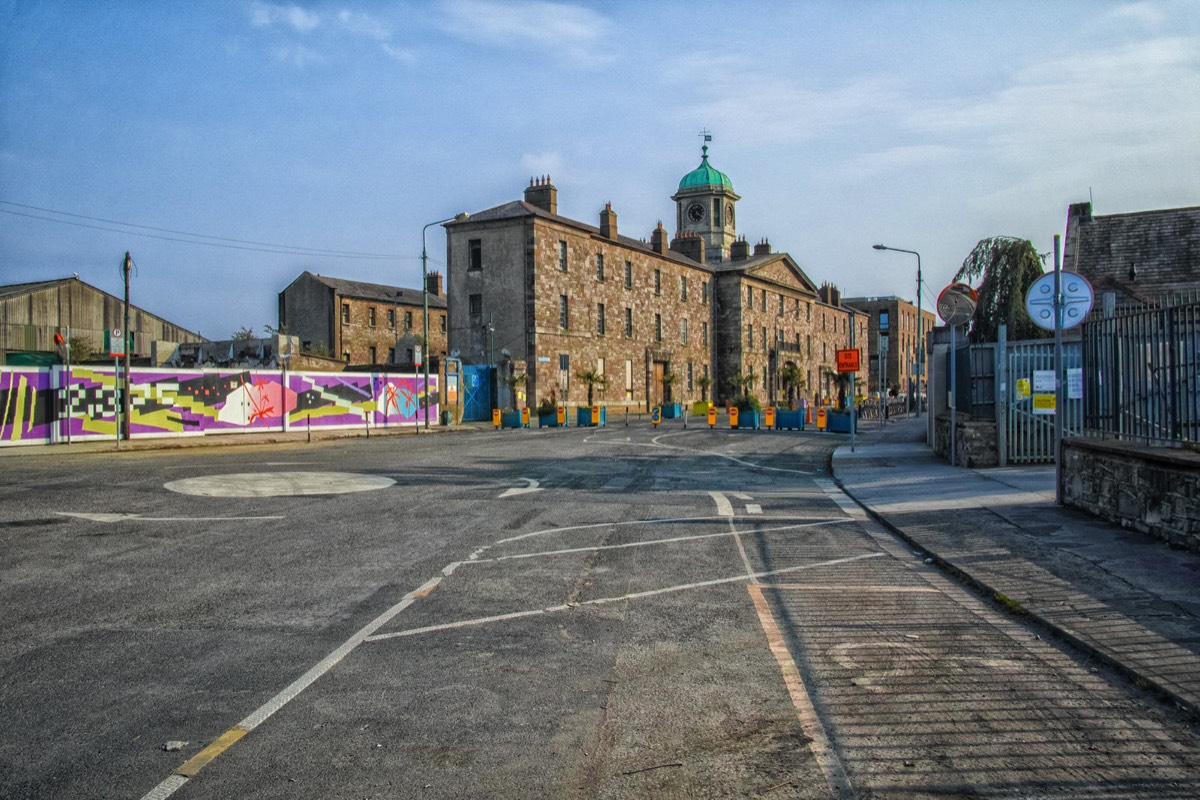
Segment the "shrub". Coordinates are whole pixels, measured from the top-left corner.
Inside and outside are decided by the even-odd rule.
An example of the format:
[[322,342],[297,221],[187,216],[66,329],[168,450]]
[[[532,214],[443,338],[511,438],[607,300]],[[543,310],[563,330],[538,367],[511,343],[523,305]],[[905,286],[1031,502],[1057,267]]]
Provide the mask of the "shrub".
[[541,417],[556,415],[556,406],[552,399],[546,397],[539,401],[537,408],[537,415]]

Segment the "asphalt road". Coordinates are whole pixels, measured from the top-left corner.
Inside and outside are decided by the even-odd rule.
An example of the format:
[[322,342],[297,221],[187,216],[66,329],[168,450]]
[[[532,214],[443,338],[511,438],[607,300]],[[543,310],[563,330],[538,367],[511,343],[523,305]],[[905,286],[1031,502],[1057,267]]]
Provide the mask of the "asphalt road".
[[7,798],[655,798],[1200,797],[1200,746],[1188,724],[1132,687],[1061,650],[957,586],[865,517],[830,482],[824,468],[836,436],[682,428],[649,426],[392,437],[324,443],[0,459],[0,710],[0,796]]

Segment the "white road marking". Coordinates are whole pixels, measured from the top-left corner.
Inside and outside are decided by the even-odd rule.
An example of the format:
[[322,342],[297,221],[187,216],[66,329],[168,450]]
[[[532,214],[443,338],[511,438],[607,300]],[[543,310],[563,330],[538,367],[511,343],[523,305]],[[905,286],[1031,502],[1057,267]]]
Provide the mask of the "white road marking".
[[525,481],[528,486],[509,488],[498,496],[501,499],[512,496],[535,492],[541,490],[537,480],[530,478],[518,478],[518,480]]
[[651,442],[626,442],[622,441],[585,439],[586,443],[603,445],[660,448],[679,450],[690,453],[712,456],[728,460],[746,467],[765,471],[778,472],[797,475],[812,475],[813,471],[790,469],[761,465],[743,460],[725,453],[673,445],[657,442],[660,437],[687,435],[683,433],[672,433],[670,434],[662,434]]
[[744,501],[747,501],[753,498],[751,495],[743,493],[733,493],[733,496],[737,499]]
[[[848,776],[821,723],[799,669],[766,599],[762,585],[751,584],[747,587],[771,651],[775,657],[802,728],[809,741],[809,748],[822,772],[834,798],[841,800],[850,800],[855,796]],[[879,557],[885,553],[875,553]]]
[[875,552],[824,561],[817,563],[691,583],[617,596],[589,600],[478,618],[462,620],[369,636],[364,641],[371,643],[398,638],[475,626],[504,621],[559,612],[585,606],[611,604],[726,584],[745,582],[749,580],[854,562],[884,556],[883,552]]
[[732,517],[734,513],[732,505],[722,492],[710,491],[709,494],[717,505],[717,515],[725,517]]
[[[372,634],[417,600],[426,596],[441,582],[442,577],[434,577],[417,589],[408,593],[397,603],[378,616],[287,687],[257,709],[235,726],[250,732],[292,700],[343,659]],[[142,798],[142,800],[164,800],[185,783],[188,778],[174,774],[166,779]]]
[[284,515],[254,516],[226,517],[147,517],[139,514],[123,513],[107,513],[65,512],[59,511],[54,513],[58,515],[83,519],[95,522],[111,523],[131,520],[155,522],[223,521],[262,520],[269,520],[286,519]]
[[698,516],[696,517],[683,517],[596,523],[543,529],[503,539],[479,549],[476,553],[480,553],[493,547],[507,544],[529,538],[553,534],[608,527],[617,527],[666,524],[721,519],[721,516]]
[[249,473],[202,476],[171,481],[163,485],[165,489],[182,494],[216,497],[272,497],[310,495],[330,495],[383,489],[396,484],[393,479],[382,476],[348,473],[295,471],[291,472]]
[[746,504],[746,513],[753,515],[760,515],[763,513],[761,505],[757,504]]
[[[734,536],[740,533],[768,533],[812,527],[851,523],[850,519],[836,519],[786,525],[767,528],[756,528],[752,530],[734,531],[665,538],[613,545],[593,546],[524,553],[500,556],[492,558],[478,558],[466,563],[495,563],[504,561],[587,552],[622,549]],[[456,562],[447,568],[451,572],[465,562]],[[443,569],[444,574],[450,574]]]

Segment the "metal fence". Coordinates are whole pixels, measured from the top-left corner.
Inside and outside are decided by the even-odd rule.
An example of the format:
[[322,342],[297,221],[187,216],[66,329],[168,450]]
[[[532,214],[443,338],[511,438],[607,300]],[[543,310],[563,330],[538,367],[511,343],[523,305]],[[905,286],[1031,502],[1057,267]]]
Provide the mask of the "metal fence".
[[1135,441],[1158,446],[1180,447],[1200,445],[1200,301],[1192,300],[1175,304],[1117,312],[1107,317],[1096,317],[1083,324],[1082,335],[1084,358],[1084,426],[1086,435]]

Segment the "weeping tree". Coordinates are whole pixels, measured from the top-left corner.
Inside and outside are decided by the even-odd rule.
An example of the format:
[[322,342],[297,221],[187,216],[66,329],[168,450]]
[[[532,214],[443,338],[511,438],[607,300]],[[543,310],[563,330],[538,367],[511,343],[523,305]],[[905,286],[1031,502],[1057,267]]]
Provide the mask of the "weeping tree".
[[978,295],[978,306],[969,328],[969,341],[980,343],[997,341],[1000,324],[1007,325],[1009,340],[1044,338],[1048,333],[1034,324],[1025,308],[1025,296],[1031,284],[1043,275],[1043,260],[1029,240],[1000,236],[981,240],[969,254],[953,279],[968,283],[976,288]]

